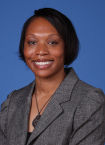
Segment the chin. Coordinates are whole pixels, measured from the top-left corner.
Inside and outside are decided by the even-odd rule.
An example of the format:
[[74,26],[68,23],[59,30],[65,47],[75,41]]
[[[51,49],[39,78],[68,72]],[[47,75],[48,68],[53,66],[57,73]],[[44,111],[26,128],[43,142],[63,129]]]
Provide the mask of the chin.
[[48,69],[46,70],[42,70],[36,71],[34,72],[35,76],[35,77],[40,78],[44,78],[42,79],[47,78],[47,79],[50,78],[55,78],[53,77],[58,76],[58,73],[59,75],[61,71],[53,69],[53,70]]
[[34,71],[35,77],[40,78],[44,78],[42,79],[46,78],[49,78],[53,76],[53,73],[48,71],[41,71],[43,70],[35,72]]

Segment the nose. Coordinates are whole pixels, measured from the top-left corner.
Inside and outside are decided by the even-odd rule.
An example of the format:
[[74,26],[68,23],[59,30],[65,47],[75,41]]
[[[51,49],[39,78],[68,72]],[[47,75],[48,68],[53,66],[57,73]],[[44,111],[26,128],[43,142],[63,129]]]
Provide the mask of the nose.
[[49,51],[48,53],[48,48],[46,44],[40,44],[37,46],[36,55],[40,55],[43,56],[44,55],[48,55]]

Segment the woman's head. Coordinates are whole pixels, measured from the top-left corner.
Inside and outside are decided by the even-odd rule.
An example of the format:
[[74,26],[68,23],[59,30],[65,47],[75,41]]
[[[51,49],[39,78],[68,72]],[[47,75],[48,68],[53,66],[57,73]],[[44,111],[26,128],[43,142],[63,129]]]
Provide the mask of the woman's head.
[[71,64],[76,58],[78,54],[79,48],[79,42],[74,28],[70,20],[64,15],[58,11],[54,9],[50,8],[41,8],[43,9],[35,10],[35,11],[34,15],[29,18],[24,24],[21,36],[19,48],[19,51],[21,59],[25,61],[24,52],[24,42],[27,29],[31,22],[37,18],[41,17],[49,21],[57,31],[62,39],[63,39],[64,43],[64,64],[67,65]]
[[25,61],[28,66],[35,75],[36,78],[46,78],[56,76],[56,77],[64,74],[64,42],[63,40],[55,28],[49,21],[42,17],[39,17],[32,20],[26,31],[24,43],[24,55]]

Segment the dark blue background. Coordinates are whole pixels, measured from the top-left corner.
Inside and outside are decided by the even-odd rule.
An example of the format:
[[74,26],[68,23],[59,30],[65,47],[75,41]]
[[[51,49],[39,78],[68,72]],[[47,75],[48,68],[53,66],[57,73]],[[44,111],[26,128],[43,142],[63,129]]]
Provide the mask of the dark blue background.
[[7,96],[12,90],[20,88],[25,85],[32,81],[34,77],[30,70],[27,67],[18,57],[18,48],[19,42],[22,26],[24,22],[27,18],[33,14],[34,9],[38,9],[44,7],[51,7],[57,9],[69,17],[72,21],[76,29],[80,42],[80,51],[78,59],[72,64],[81,79],[90,84],[96,87],[102,88],[105,93],[105,0],[8,0],[10,1],[4,0],[0,0],[0,104],[5,100]]

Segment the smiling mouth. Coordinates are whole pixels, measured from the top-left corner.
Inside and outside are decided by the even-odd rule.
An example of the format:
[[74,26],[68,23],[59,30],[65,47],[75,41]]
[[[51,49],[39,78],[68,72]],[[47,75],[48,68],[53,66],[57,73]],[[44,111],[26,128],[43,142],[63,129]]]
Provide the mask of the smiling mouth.
[[52,63],[52,61],[47,61],[43,62],[45,61],[39,62],[36,61],[35,64],[37,65],[41,65],[39,66],[43,65],[47,65]]
[[35,67],[37,67],[39,69],[46,69],[50,67],[53,63],[53,60],[35,60],[34,62],[33,60]]

